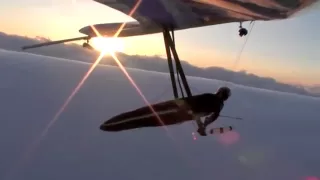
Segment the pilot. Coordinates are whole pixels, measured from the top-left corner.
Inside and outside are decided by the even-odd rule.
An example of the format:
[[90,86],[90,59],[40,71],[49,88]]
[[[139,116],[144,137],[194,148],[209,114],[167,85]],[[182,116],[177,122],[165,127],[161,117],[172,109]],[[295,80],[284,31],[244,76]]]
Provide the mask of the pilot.
[[[207,126],[214,122],[219,116],[224,106],[224,102],[229,99],[230,95],[231,97],[231,92],[230,88],[226,87],[220,87],[217,91],[217,92],[213,94],[211,93],[206,93],[198,95],[193,96],[189,98],[184,99],[185,103],[190,107],[188,107],[196,117],[196,119],[199,129],[198,127],[198,132],[199,134],[204,136],[206,135],[205,131]],[[207,116],[203,123],[201,121],[199,117],[204,117],[202,116]]]

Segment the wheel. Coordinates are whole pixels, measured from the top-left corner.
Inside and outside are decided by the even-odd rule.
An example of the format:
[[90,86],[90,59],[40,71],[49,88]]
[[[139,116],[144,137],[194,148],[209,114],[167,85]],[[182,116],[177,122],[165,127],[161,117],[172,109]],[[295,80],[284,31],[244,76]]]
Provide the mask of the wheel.
[[83,43],[83,45],[81,45],[85,48],[92,50],[94,48],[88,43]]

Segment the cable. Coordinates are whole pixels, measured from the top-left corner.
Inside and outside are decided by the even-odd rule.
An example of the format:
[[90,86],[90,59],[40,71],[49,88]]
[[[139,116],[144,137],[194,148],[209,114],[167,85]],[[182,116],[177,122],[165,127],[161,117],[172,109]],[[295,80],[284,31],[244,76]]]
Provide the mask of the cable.
[[181,83],[179,76],[178,70],[176,66],[176,69],[177,79],[181,93],[182,97],[184,98],[185,97],[184,94]]
[[250,28],[249,33],[246,39],[245,40],[245,41],[241,47],[241,48],[238,54],[234,63],[234,65],[237,65],[238,62],[241,58],[241,56],[245,47],[250,36],[254,26],[255,22],[254,20],[252,23],[252,26]]
[[[255,21],[251,21],[251,25],[252,24],[250,28],[249,33],[246,38],[240,49],[240,50],[236,57],[235,61],[233,65],[233,69],[235,72],[236,66],[237,66],[239,61],[241,60],[241,56],[247,43],[252,31],[255,24]],[[233,77],[236,75],[235,74],[235,73],[233,73]],[[232,79],[228,80],[231,81],[232,81],[233,78]],[[225,82],[225,86],[227,83],[228,82]]]

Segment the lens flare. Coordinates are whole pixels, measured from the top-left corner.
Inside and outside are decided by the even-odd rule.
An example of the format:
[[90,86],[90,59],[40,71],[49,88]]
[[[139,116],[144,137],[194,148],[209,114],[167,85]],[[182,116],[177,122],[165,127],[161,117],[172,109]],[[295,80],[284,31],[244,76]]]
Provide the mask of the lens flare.
[[239,141],[240,137],[240,134],[238,132],[232,131],[228,131],[230,132],[227,132],[218,136],[218,138],[219,142],[220,142],[225,145],[231,145]]
[[124,50],[124,43],[121,39],[117,38],[100,37],[96,37],[91,39],[91,43],[93,48],[101,52],[110,52],[108,53],[123,52]]

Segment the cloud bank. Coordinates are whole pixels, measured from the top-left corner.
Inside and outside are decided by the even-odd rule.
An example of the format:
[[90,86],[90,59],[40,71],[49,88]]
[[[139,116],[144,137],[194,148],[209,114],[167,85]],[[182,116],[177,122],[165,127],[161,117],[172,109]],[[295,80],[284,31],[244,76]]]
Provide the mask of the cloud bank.
[[[142,99],[119,69],[107,66],[98,66],[86,81],[56,121],[51,121],[89,68],[91,64],[36,55],[0,50],[0,97],[1,117],[0,136],[0,180],[7,180],[112,180],[200,180],[311,180],[305,177],[320,177],[320,166],[319,115],[320,99],[256,89],[232,84],[233,96],[226,104],[223,110],[223,115],[238,116],[246,119],[242,121],[220,118],[210,127],[218,127],[230,125],[236,129],[231,133],[218,136],[199,137],[195,142],[190,134],[196,130],[191,122],[168,127],[167,131],[162,128],[144,128],[116,133],[103,132],[99,130],[100,124],[112,116],[146,105]],[[137,70],[128,70],[128,72],[151,103],[159,101],[159,96],[170,84],[168,75]],[[192,77],[189,84],[193,87],[198,87],[203,93],[208,89],[216,89],[223,82]],[[172,99],[172,93],[169,91],[161,96],[161,100]],[[40,138],[40,143],[33,143]]]
[[[295,94],[314,96],[320,96],[320,92],[314,90],[315,86],[311,92],[306,88],[278,82],[277,80],[269,77],[261,77],[254,74],[248,73],[244,70],[236,72],[219,67],[214,67],[202,68],[192,65],[185,61],[181,61],[187,75],[232,82],[237,84],[254,87],[284,92],[297,93]],[[93,51],[87,50],[76,44],[61,44],[48,47],[37,48],[28,50],[28,52],[36,54],[58,57],[92,63],[98,57],[98,53]],[[160,57],[152,56],[129,55],[122,53],[118,53],[119,59],[125,67],[135,68],[140,69],[161,72],[168,72],[167,61]],[[47,41],[48,39],[41,37],[32,38],[15,35],[11,35],[0,32],[0,48],[8,50],[20,51],[21,46]],[[106,57],[100,62],[109,65],[117,65],[111,57]]]

